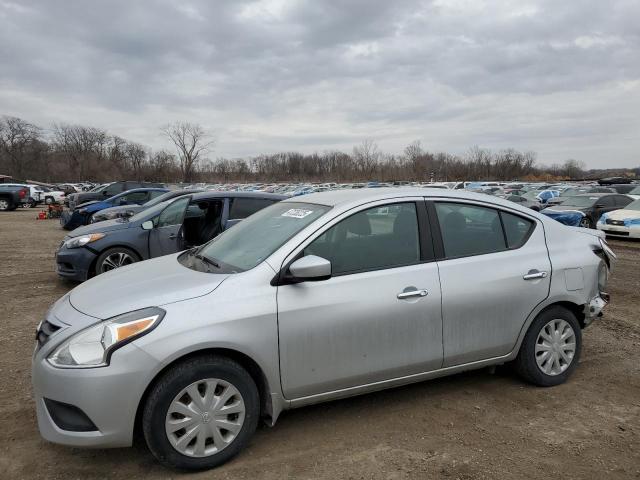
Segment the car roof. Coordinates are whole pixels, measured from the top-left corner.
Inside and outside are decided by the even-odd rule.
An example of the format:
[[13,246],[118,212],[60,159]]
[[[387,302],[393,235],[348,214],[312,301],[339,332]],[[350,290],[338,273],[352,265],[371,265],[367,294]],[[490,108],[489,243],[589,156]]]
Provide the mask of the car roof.
[[505,206],[509,208],[513,207],[514,203],[510,201],[482,193],[478,193],[461,190],[421,187],[384,187],[372,189],[352,189],[313,193],[298,197],[290,197],[284,202],[296,202],[325,205],[331,207],[358,205],[364,203],[401,197],[426,197],[460,199],[464,199]]
[[193,194],[193,200],[206,200],[212,198],[251,198],[264,199],[283,200],[289,198],[288,196],[284,195],[262,192],[253,192],[231,191],[219,191],[211,190],[204,192]]

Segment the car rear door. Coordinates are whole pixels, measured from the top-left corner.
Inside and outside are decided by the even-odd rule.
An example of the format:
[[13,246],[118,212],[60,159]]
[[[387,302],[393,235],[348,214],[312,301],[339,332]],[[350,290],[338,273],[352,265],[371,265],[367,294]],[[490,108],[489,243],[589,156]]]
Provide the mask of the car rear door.
[[186,209],[192,197],[188,196],[186,197],[180,197],[176,200],[168,205],[159,215],[154,223],[154,228],[150,231],[149,240],[149,248],[150,258],[174,253],[180,251],[183,243],[183,232],[182,228]]
[[428,203],[432,229],[440,234],[435,235],[436,256],[440,275],[442,297],[444,367],[452,366],[505,355],[511,351],[528,316],[549,294],[551,271],[542,222],[532,217],[471,202],[445,200]]
[[332,261],[332,277],[327,280],[278,286],[277,296],[282,391],[287,399],[301,398],[438,369],[442,363],[442,333],[440,287],[437,266],[434,261],[423,199],[408,199],[398,203],[382,203],[345,214],[292,253],[283,265],[303,255],[317,255]]

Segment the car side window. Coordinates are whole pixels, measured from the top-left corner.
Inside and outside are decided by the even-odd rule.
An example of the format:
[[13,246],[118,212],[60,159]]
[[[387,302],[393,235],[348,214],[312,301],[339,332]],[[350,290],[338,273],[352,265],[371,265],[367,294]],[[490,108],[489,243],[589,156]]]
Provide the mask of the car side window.
[[491,253],[507,250],[505,239],[498,211],[494,209],[475,205],[438,202],[435,206],[442,237],[445,256],[451,258]]
[[118,184],[113,184],[105,188],[104,192],[106,192],[106,197],[110,197],[115,195],[121,192],[122,190],[120,185]]
[[305,248],[303,255],[315,255],[328,259],[332,265],[332,275],[338,275],[383,269],[420,263],[420,243],[416,203],[408,202],[375,207],[354,214],[330,228]]
[[167,192],[161,191],[150,191],[149,193],[148,191],[149,197],[149,199],[153,199],[165,194]]
[[596,201],[596,204],[602,205],[606,208],[607,207],[611,207],[615,206],[614,196],[604,196],[602,197]]
[[620,195],[615,197],[615,202],[617,206],[622,206],[622,207],[626,206],[634,200],[630,197],[624,195]]
[[534,227],[534,222],[532,221],[516,215],[504,212],[500,212],[509,250],[510,249],[515,249],[521,247],[525,243]]
[[230,207],[229,218],[231,220],[243,219],[272,204],[274,200],[258,198],[245,198],[239,197],[232,199]]
[[188,204],[191,198],[182,198],[175,201],[166,207],[160,214],[156,226],[160,228],[168,226],[182,224],[187,204]]
[[121,197],[120,200],[129,203],[142,203],[146,201],[148,197],[148,192],[134,192],[132,193],[131,193]]

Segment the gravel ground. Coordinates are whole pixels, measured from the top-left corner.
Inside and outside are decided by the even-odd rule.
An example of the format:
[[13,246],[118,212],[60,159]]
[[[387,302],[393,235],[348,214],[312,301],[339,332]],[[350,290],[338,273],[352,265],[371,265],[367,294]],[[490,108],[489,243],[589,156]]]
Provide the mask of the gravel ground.
[[[492,375],[487,369],[284,413],[274,428],[260,428],[247,450],[218,470],[189,475],[190,479],[380,478],[391,479],[416,478],[486,479],[547,477],[603,479],[640,478],[640,270],[640,242],[611,241],[620,259],[609,288],[613,300],[604,317],[585,331],[581,364],[567,384],[546,390],[525,385],[504,368]],[[56,220],[35,221],[37,209],[0,213],[0,304],[2,308],[0,348],[0,478],[128,478],[175,478],[184,476],[159,467],[143,446],[112,450],[77,450],[43,442],[38,433],[30,384],[30,361],[34,343],[34,328],[51,304],[73,286],[58,279],[53,269],[53,252],[64,235]]]

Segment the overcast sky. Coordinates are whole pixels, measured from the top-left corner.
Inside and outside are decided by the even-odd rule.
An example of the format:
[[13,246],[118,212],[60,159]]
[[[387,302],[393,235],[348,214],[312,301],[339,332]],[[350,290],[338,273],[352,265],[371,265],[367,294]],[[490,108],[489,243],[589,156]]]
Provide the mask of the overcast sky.
[[504,1],[458,0],[420,1],[409,0],[205,1],[54,1],[0,0],[0,114],[18,116],[45,127],[54,122],[89,124],[156,148],[167,146],[158,129],[173,120],[195,121],[216,132],[217,143],[213,156],[240,157],[285,150],[309,152],[338,148],[347,151],[367,137],[374,139],[385,152],[401,152],[408,143],[418,139],[426,149],[463,153],[472,145],[496,149],[509,147],[537,151],[539,161],[548,164],[575,157],[591,167],[640,166],[640,0],[576,0]]

